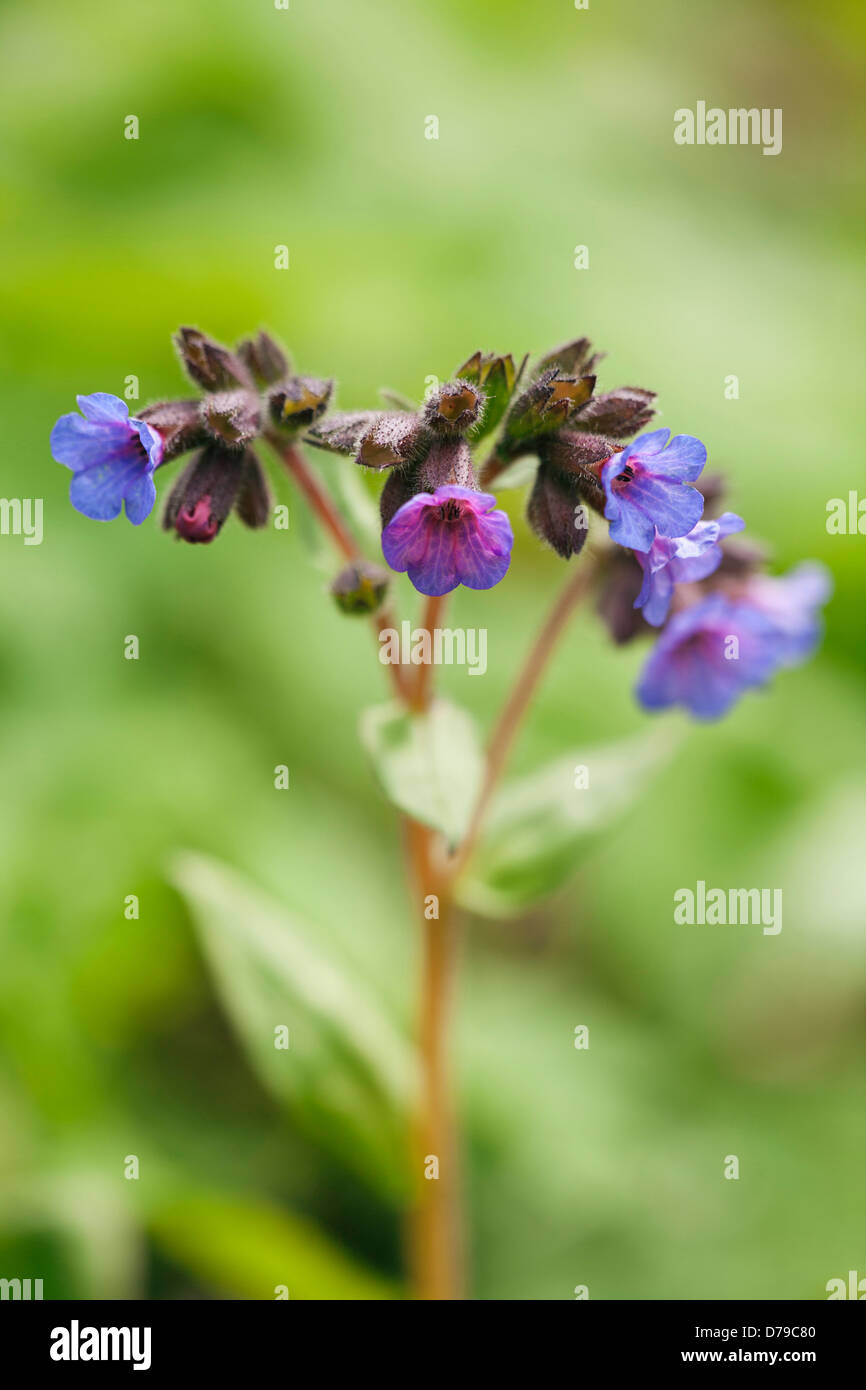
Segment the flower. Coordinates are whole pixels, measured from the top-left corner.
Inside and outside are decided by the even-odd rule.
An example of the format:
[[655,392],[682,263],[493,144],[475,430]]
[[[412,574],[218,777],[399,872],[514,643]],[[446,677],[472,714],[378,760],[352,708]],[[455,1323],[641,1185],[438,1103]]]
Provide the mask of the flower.
[[153,474],[163,459],[163,441],[161,435],[143,419],[130,418],[126,403],[114,395],[98,392],[76,397],[82,415],[72,412],[59,418],[51,433],[51,451],[55,460],[73,471],[69,500],[78,511],[92,519],[106,521],[116,519],[125,501],[127,518],[133,525],[140,525],[152,510],[156,497]]
[[686,536],[701,518],[704,502],[702,495],[687,485],[697,479],[706,461],[706,448],[697,438],[680,434],[669,441],[671,431],[663,429],[643,434],[606,462],[601,469],[601,480],[607,499],[604,515],[611,522],[610,535],[615,542],[641,552],[650,551],[656,531],[664,537]]
[[442,595],[463,584],[472,589],[490,589],[503,578],[509,567],[513,536],[509,519],[502,510],[493,510],[497,501],[492,495],[461,486],[444,485],[432,492],[419,492],[399,507],[383,531],[382,544],[384,555],[392,569],[407,573],[416,589],[428,596]]
[[829,598],[832,592],[832,581],[825,567],[815,562],[803,562],[786,576],[774,577],[760,573],[751,574],[739,592],[741,597],[773,622],[778,635],[780,665],[792,665],[809,658],[818,643],[823,630],[818,610]]
[[722,559],[722,552],[718,542],[721,538],[744,529],[745,521],[733,512],[726,512],[716,520],[701,521],[685,536],[677,538],[664,537],[657,534],[649,550],[635,554],[643,570],[643,585],[633,607],[642,609],[645,620],[653,626],[661,626],[667,616],[676,583],[695,582],[707,577],[717,569]]
[[786,638],[774,621],[757,607],[745,602],[734,602],[719,591],[675,615],[662,632],[646,664],[636,691],[639,700],[647,709],[657,710],[681,703],[696,717],[707,720],[723,716],[744,690],[764,684],[784,660]]

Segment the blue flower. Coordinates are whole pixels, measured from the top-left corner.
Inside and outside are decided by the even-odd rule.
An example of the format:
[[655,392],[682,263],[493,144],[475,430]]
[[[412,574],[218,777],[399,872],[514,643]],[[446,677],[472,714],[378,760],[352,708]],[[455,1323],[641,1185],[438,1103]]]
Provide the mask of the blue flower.
[[771,619],[749,604],[733,602],[721,593],[716,593],[675,615],[662,632],[646,664],[637,689],[638,700],[648,709],[656,710],[679,704],[685,706],[696,718],[707,720],[721,717],[747,688],[764,685],[780,664],[780,634]]
[[143,420],[129,417],[128,406],[112,394],[98,392],[90,395],[78,395],[77,401],[82,414],[70,413],[59,418],[51,433],[51,451],[55,460],[73,471],[69,500],[78,511],[92,519],[106,521],[116,519],[125,501],[127,518],[133,525],[140,525],[152,510],[157,496],[152,474],[163,458],[163,441],[159,433]]
[[654,626],[661,626],[667,616],[676,583],[696,582],[707,577],[717,569],[722,559],[722,552],[718,543],[721,538],[744,529],[745,521],[733,512],[726,512],[716,520],[700,521],[685,537],[669,538],[657,535],[648,551],[635,553],[644,573],[643,585],[633,607],[642,608],[645,621]]
[[821,638],[823,627],[818,611],[830,598],[832,591],[831,577],[825,567],[816,562],[803,562],[785,576],[775,577],[758,573],[751,575],[740,590],[740,596],[773,622],[778,635],[779,664],[786,666],[797,664],[812,655]]
[[706,461],[706,448],[697,438],[680,434],[669,441],[671,431],[663,429],[643,434],[606,462],[601,469],[601,480],[607,500],[604,516],[611,522],[610,535],[615,542],[640,552],[649,552],[657,531],[663,537],[687,536],[701,518],[704,502],[702,495],[687,484],[697,480]]
[[762,685],[780,668],[799,663],[812,654],[822,633],[818,610],[832,592],[828,572],[818,564],[806,563],[780,579],[754,574],[730,593],[718,591],[674,616],[664,628],[646,664],[636,694],[647,709],[656,710],[680,703],[701,720],[723,716],[744,690]]

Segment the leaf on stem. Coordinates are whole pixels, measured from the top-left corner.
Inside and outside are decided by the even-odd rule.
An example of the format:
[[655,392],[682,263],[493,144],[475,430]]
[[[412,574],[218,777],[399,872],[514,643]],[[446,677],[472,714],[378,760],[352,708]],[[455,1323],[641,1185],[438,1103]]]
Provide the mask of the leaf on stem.
[[665,730],[653,729],[635,737],[563,756],[535,772],[507,782],[493,802],[480,842],[457,886],[457,896],[462,905],[486,917],[512,916],[559,889],[569,878],[591,840],[640,797],[652,775],[672,756],[676,742]]
[[458,843],[466,829],[480,787],[483,770],[481,749],[474,721],[466,711],[447,700],[437,699],[424,714],[411,714],[395,703],[366,709],[361,718],[361,740],[372,761],[382,787],[392,802],[412,818],[443,833],[451,845]]
[[[312,944],[313,929],[228,866],[198,853],[184,853],[176,859],[171,877],[188,904],[221,999],[262,1082],[279,1099],[290,1104],[300,1121],[343,1159],[356,1164],[366,1176],[391,1192],[399,1192],[405,1179],[404,1127],[411,1096],[414,1062],[411,1047],[364,987]],[[279,1028],[288,1029],[288,1046],[277,1046]]]

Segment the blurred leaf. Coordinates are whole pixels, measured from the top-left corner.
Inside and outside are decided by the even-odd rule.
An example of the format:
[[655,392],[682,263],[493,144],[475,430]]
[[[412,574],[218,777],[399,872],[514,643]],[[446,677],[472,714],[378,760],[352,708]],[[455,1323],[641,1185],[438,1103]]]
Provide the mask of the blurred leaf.
[[[405,1116],[411,1092],[413,1063],[410,1046],[358,981],[348,977],[309,942],[310,926],[302,927],[285,908],[218,861],[188,852],[177,859],[172,877],[189,904],[221,997],[260,1078],[279,1099],[290,1102],[297,1117],[341,1158],[390,1193],[402,1192],[405,1180]],[[289,1048],[275,1047],[275,1028],[289,1028]]]
[[[54,1166],[40,1173],[31,1173],[0,1186],[0,1227],[7,1232],[55,1233],[62,1245],[75,1297],[90,1299],[134,1299],[142,1296],[144,1255],[142,1238],[123,1185],[106,1182],[104,1170],[87,1168],[68,1163],[64,1170]],[[47,1280],[44,1295],[53,1299],[62,1295]]]
[[378,504],[364,485],[362,470],[342,459],[333,459],[334,467],[331,476],[333,494],[341,513],[359,540],[362,548],[366,553],[378,556],[380,551],[381,524]]
[[537,456],[530,454],[524,454],[510,463],[501,472],[496,474],[494,485],[497,493],[504,490],[520,488],[533,480],[540,464]]
[[480,786],[483,768],[482,754],[474,721],[463,709],[444,699],[438,699],[425,714],[410,714],[394,703],[370,708],[362,714],[360,730],[362,743],[370,756],[385,792],[399,808],[415,819],[442,832],[452,844],[458,842],[465,829]]
[[151,1221],[151,1232],[156,1243],[173,1261],[213,1287],[237,1298],[274,1300],[278,1286],[286,1286],[290,1300],[386,1300],[400,1297],[399,1289],[363,1267],[312,1224],[266,1202],[228,1195],[204,1195],[171,1202],[156,1212]]
[[493,803],[479,847],[458,886],[459,900],[473,911],[494,917],[511,915],[557,890],[567,881],[590,837],[605,827],[640,796],[650,775],[669,759],[674,743],[665,730],[653,729],[638,737],[563,756],[536,772],[507,783]]

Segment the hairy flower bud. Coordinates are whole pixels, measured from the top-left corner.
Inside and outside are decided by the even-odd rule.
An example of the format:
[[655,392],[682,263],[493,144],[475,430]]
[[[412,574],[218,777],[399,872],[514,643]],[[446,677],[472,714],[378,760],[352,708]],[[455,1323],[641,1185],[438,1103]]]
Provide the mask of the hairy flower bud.
[[249,373],[241,361],[226,348],[197,329],[190,327],[182,327],[175,336],[175,342],[182,362],[190,378],[207,391],[219,391],[252,384]]
[[564,344],[543,357],[539,364],[540,372],[555,366],[567,375],[579,376],[594,373],[598,364],[606,355],[605,353],[593,353],[589,338],[583,337]]
[[420,440],[424,432],[418,416],[412,412],[397,411],[393,412],[359,412],[334,414],[313,429],[307,437],[309,444],[334,452],[354,456],[357,464],[376,470],[381,470],[409,463],[416,457]]
[[484,403],[485,397],[478,387],[468,380],[459,379],[445,383],[428,397],[423,412],[424,422],[430,430],[438,434],[463,434],[478,422]]
[[558,367],[551,367],[543,372],[515,402],[506,420],[505,433],[508,443],[520,446],[529,438],[557,430],[591,398],[597,379],[592,375],[577,377],[564,375]]
[[244,454],[242,479],[235,505],[236,514],[245,525],[252,529],[260,529],[267,524],[271,509],[271,496],[263,469],[257,457],[251,449],[247,449]]
[[527,518],[536,535],[549,544],[565,560],[582,550],[588,534],[588,514],[579,485],[572,476],[558,471],[549,464],[543,462],[538,469],[528,505]]
[[283,350],[273,338],[264,331],[260,331],[255,338],[243,340],[238,344],[237,355],[256,381],[261,385],[270,385],[278,382],[290,373],[289,359]]
[[162,525],[190,543],[204,543],[212,541],[218,533],[236,501],[242,485],[248,478],[246,453],[211,443],[198,453],[180,475],[169,497]]
[[594,397],[576,414],[570,424],[572,429],[585,430],[619,439],[626,438],[639,432],[651,421],[655,413],[653,402],[657,393],[639,388],[623,387]]
[[510,354],[504,357],[493,354],[483,354],[478,351],[457,370],[455,375],[482,388],[485,398],[484,407],[480,418],[471,430],[471,437],[477,439],[492,431],[500,422],[509,404],[527,359],[523,360],[518,370]]
[[540,457],[558,472],[567,475],[578,484],[584,498],[593,509],[599,512],[604,512],[606,499],[599,475],[600,466],[616,452],[616,445],[601,436],[563,430],[556,433],[544,441],[540,451]]
[[642,633],[649,634],[653,629],[646,623],[641,609],[634,607],[643,583],[643,572],[632,551],[616,546],[604,558],[601,569],[600,584],[596,608],[616,644],[623,645]]
[[206,429],[215,440],[230,447],[243,447],[258,436],[260,428],[260,410],[258,397],[252,391],[237,389],[238,390],[217,392],[206,397],[201,403],[201,416]]
[[330,591],[341,611],[350,615],[374,613],[381,605],[387,592],[389,580],[387,572],[379,566],[362,561],[345,567],[332,583]]
[[333,381],[307,376],[294,376],[272,387],[268,394],[269,409],[272,422],[283,430],[292,433],[308,428],[326,411],[333,389]]

